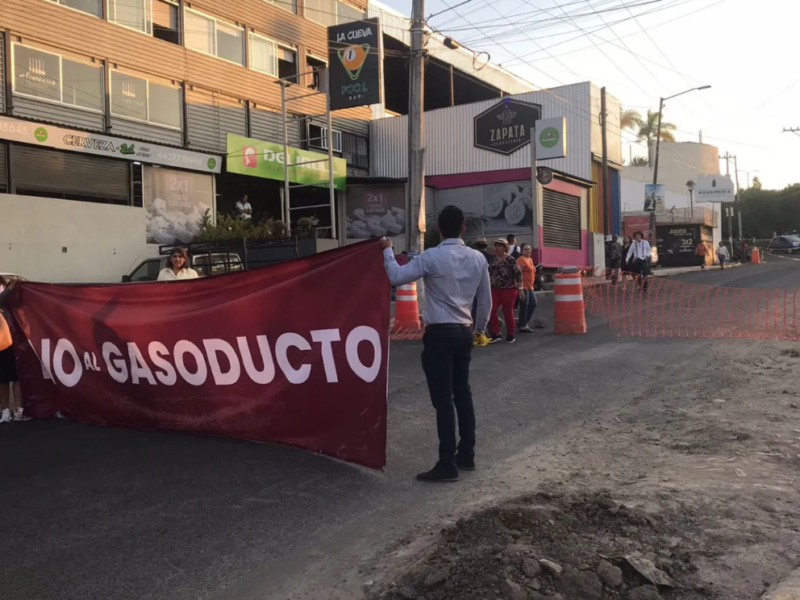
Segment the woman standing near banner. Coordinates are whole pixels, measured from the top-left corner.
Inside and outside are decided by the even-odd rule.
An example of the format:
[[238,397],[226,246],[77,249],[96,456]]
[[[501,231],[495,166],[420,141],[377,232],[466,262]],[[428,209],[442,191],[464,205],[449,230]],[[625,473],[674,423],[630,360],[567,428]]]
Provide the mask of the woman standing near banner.
[[[22,402],[22,396],[16,368],[15,359],[10,331],[2,310],[0,310],[0,423],[27,420],[24,416]],[[11,397],[12,386],[14,402],[16,406],[12,406]]]
[[188,253],[184,248],[173,248],[170,258],[170,265],[160,271],[157,281],[169,281],[191,279],[198,278],[198,274],[194,269],[189,268]]

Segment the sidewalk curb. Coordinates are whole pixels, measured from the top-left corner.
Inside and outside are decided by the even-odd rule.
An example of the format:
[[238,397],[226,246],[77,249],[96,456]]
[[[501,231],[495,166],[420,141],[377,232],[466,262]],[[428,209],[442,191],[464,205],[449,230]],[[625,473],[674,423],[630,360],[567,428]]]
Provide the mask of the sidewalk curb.
[[760,597],[760,600],[800,600],[800,567],[792,572],[789,576],[776,585],[771,587],[767,592]]

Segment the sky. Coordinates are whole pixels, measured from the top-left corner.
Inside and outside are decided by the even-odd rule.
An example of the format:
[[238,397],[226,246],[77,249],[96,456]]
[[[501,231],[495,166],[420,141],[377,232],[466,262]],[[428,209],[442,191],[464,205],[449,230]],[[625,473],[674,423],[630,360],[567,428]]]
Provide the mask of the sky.
[[[624,108],[658,111],[659,97],[667,97],[697,86],[712,85],[711,89],[693,92],[665,103],[664,120],[676,124],[676,141],[698,141],[701,129],[704,143],[716,145],[721,156],[727,152],[738,157],[740,184],[745,188],[748,175],[760,179],[765,188],[781,188],[800,181],[800,134],[784,133],[783,128],[800,127],[800,52],[797,45],[800,19],[800,0],[562,0],[466,0],[426,0],[424,11],[430,25],[471,49],[490,53],[492,63],[499,64],[541,89],[589,80],[620,100]],[[634,132],[623,132],[623,157],[646,156],[646,146],[635,142]],[[398,11],[410,16],[412,0],[381,0]]]

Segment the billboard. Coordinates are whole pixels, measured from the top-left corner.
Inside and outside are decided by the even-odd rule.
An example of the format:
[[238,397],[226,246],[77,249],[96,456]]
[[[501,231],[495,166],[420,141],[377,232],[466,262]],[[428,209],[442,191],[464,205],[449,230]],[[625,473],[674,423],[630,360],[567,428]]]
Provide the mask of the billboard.
[[504,235],[509,233],[530,234],[533,230],[533,187],[530,179],[517,181],[436,190],[436,204],[437,212],[448,205],[456,205],[464,211],[466,219],[466,227],[465,238]]
[[355,21],[328,27],[328,41],[329,87],[330,109],[334,110],[381,103],[381,80],[382,38],[378,18]]
[[735,198],[735,190],[734,183],[728,175],[699,175],[695,190],[697,203],[703,203],[710,202],[714,203],[723,202],[734,202]]
[[[227,172],[284,181],[284,147],[280,144],[244,137],[233,134],[227,134]],[[294,166],[289,167],[289,181],[293,183],[322,186],[327,186],[329,180],[328,169],[328,155],[320,153],[289,147],[289,164]],[[344,158],[333,158],[334,186],[337,190],[346,190],[347,163]]]
[[[405,184],[398,185],[361,185],[351,186],[347,189],[346,206],[346,227],[348,239],[367,239],[373,237],[392,236],[403,235],[406,231],[406,209]],[[424,206],[421,213],[424,214]]]
[[214,218],[214,181],[211,175],[146,166],[143,170],[143,202],[147,215],[146,242],[162,245],[193,242],[200,233],[203,216],[207,213]]

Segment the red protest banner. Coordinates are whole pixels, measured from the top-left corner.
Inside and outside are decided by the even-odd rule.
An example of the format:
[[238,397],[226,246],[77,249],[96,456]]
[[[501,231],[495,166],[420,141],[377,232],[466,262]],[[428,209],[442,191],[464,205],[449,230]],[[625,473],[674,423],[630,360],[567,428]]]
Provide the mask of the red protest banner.
[[24,394],[34,417],[49,417],[58,412],[79,422],[149,429],[169,429],[288,444],[373,468],[385,466],[389,306],[390,288],[377,242],[371,241],[254,271],[191,281],[93,286],[64,286],[22,282],[12,291],[9,301],[17,362]]

